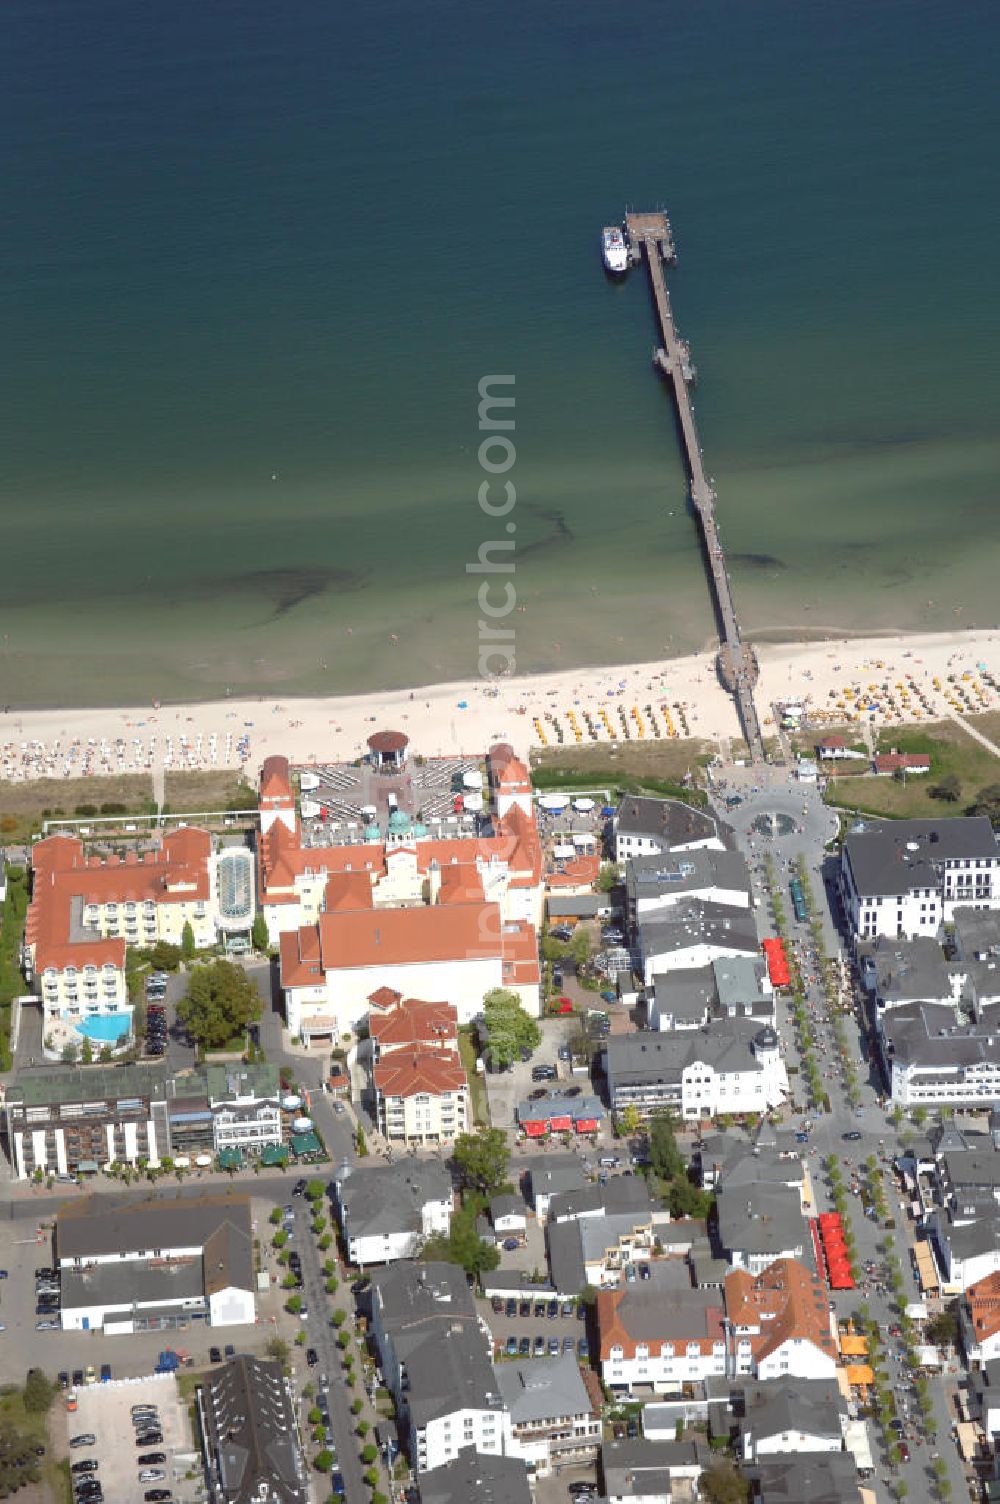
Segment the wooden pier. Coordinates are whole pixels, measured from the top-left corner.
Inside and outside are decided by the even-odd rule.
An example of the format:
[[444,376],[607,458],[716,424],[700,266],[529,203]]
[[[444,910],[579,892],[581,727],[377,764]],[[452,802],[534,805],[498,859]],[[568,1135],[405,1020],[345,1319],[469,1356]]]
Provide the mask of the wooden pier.
[[626,215],[626,232],[631,262],[639,262],[644,250],[660,327],[661,344],[654,352],[654,364],[672,385],[690,483],[692,502],[699,518],[720,634],[717,666],[721,682],[734,697],[752,762],[764,762],[764,746],[753,693],[760,669],[753,648],[742,640],[735,610],[732,586],[716,520],[716,493],[705,471],[704,458],[698,436],[690,390],[697,377],[688,345],[677,335],[663,265],[677,262],[670,222],[664,212]]

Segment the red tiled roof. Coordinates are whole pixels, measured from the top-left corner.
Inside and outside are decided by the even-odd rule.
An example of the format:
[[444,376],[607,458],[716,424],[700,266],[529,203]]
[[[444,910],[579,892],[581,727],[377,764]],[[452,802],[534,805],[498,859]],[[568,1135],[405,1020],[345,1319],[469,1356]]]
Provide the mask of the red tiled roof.
[[457,1092],[468,1086],[467,1078],[457,1052],[415,1049],[395,1051],[386,1059],[378,1063],[373,1070],[373,1079],[377,1092],[386,1097],[406,1097],[424,1093],[437,1096],[447,1092]]
[[524,792],[532,792],[532,786],[529,769],[516,755],[513,748],[508,743],[497,743],[490,748],[488,754],[491,781],[496,788],[507,793]]
[[873,763],[876,773],[891,773],[899,770],[930,771],[931,761],[929,754],[911,753],[892,753],[874,756]]
[[969,1286],[965,1293],[972,1328],[976,1342],[984,1341],[994,1336],[1000,1329],[1000,1273],[995,1272]]
[[373,894],[370,874],[362,871],[336,873],[329,878],[324,893],[324,907],[327,912],[342,910],[347,911],[369,909],[373,907]]
[[511,921],[503,926],[502,937],[503,980],[506,984],[528,986],[539,984],[541,979],[536,930],[527,921]]
[[318,919],[323,966],[329,971],[374,966],[388,966],[474,959],[500,958],[502,947],[500,910],[494,902],[348,912],[324,913]]
[[597,880],[600,874],[601,858],[596,854],[581,854],[565,863],[562,871],[553,870],[546,878],[546,886],[551,890],[570,887],[592,886]]
[[322,968],[318,930],[316,926],[309,926],[298,930],[282,933],[279,938],[280,974],[282,987],[314,986],[324,981],[324,972]]
[[408,998],[389,1013],[372,1014],[369,1019],[369,1034],[385,1054],[405,1046],[421,1045],[426,1048],[440,1049],[455,1045],[457,1041],[457,1009],[445,1002],[431,1002]]
[[483,883],[477,867],[472,863],[458,863],[444,867],[441,871],[441,881],[439,901],[444,904],[479,902],[484,900]]
[[368,1002],[375,1008],[383,1010],[395,1009],[402,1000],[402,993],[387,986],[382,986],[368,996]]
[[280,755],[272,755],[265,760],[262,767],[259,790],[261,803],[269,804],[273,801],[286,801],[293,798],[288,758]]
[[[703,1356],[711,1356],[716,1343],[723,1338],[723,1310],[721,1305],[705,1300],[702,1292],[691,1290],[689,1299],[674,1298],[673,1302],[666,1298],[656,1314],[656,1331],[650,1332],[648,1307],[631,1298],[630,1287],[599,1291],[596,1300],[596,1312],[600,1358],[604,1361],[610,1358],[612,1348],[620,1346],[625,1359],[635,1359],[639,1343],[658,1348],[663,1342],[673,1342],[676,1349],[686,1350],[689,1343],[695,1343]],[[676,1333],[671,1330],[672,1318],[676,1318]]]
[[367,740],[368,747],[374,752],[381,754],[397,753],[403,751],[409,742],[408,736],[400,731],[390,730],[384,730],[372,734]]
[[35,972],[40,972],[50,966],[60,969],[73,965],[124,965],[125,940],[71,939],[71,912],[74,899],[85,904],[207,901],[210,895],[209,862],[212,840],[207,831],[190,827],[166,833],[157,852],[130,853],[124,862],[116,856],[89,859],[80,840],[60,835],[37,842],[32,851],[32,898],[26,921],[25,943],[32,948]]
[[768,1356],[788,1340],[806,1340],[833,1358],[837,1355],[831,1332],[826,1291],[818,1277],[797,1260],[779,1259],[755,1278],[742,1270],[732,1270],[725,1278],[726,1315],[734,1326],[751,1328],[751,1349],[756,1362]]
[[819,748],[826,750],[845,750],[847,745],[845,738],[838,735],[830,735],[823,739],[817,744]]

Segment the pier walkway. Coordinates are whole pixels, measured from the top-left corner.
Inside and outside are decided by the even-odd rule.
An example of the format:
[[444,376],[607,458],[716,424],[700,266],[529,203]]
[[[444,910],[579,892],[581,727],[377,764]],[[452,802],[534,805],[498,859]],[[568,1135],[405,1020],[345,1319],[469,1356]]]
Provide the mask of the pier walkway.
[[763,740],[753,694],[759,671],[753,648],[742,641],[735,609],[733,591],[716,520],[716,493],[706,473],[690,392],[696,376],[688,345],[680,338],[675,325],[663,266],[676,260],[671,229],[665,212],[626,215],[626,230],[631,260],[637,263],[645,252],[660,330],[661,344],[654,353],[654,363],[672,384],[690,482],[692,501],[700,522],[720,634],[720,648],[717,661],[720,678],[734,698],[752,762],[765,761]]

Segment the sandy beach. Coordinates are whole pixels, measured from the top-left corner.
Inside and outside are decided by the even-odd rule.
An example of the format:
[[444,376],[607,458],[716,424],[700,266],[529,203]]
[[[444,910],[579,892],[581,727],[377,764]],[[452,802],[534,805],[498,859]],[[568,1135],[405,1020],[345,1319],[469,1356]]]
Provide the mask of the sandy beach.
[[[557,726],[562,729],[564,744],[591,743],[588,722],[602,743],[621,739],[623,721],[633,739],[688,735],[716,740],[739,736],[734,706],[716,679],[713,654],[705,653],[670,660],[513,678],[490,683],[475,680],[442,684],[407,692],[311,699],[238,699],[182,705],[9,712],[0,719],[0,781],[166,769],[245,766],[252,779],[266,755],[281,752],[296,762],[346,760],[360,755],[372,730],[391,726],[408,732],[414,752],[431,756],[480,752],[496,739],[509,740],[522,756],[540,745],[559,745]],[[879,723],[909,723],[993,709],[1000,705],[1000,631],[966,631],[761,646],[758,706],[767,735],[775,702],[805,703],[818,723],[843,724],[875,704]]]

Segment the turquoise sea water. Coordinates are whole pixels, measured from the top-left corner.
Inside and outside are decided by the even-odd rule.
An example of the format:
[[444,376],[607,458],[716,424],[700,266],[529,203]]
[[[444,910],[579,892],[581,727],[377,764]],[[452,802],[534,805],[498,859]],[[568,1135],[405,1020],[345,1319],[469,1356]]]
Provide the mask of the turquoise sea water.
[[598,231],[626,207],[669,206],[682,258],[671,280],[675,311],[702,374],[696,402],[744,624],[756,633],[995,623],[1000,545],[996,270],[1000,228],[993,159],[1000,109],[992,71],[1000,24],[995,5],[904,0],[641,0],[615,11],[593,0],[504,6],[378,0],[354,9],[312,3],[8,0],[0,16],[0,131],[6,220],[0,250],[3,583],[0,700],[20,704],[388,687],[476,673],[479,614],[466,564],[497,531],[477,507],[477,382],[490,372],[516,374],[517,663],[524,670],[677,651],[702,644],[714,630],[668,400],[649,365],[654,333],[644,274],[611,286],[599,267]]

